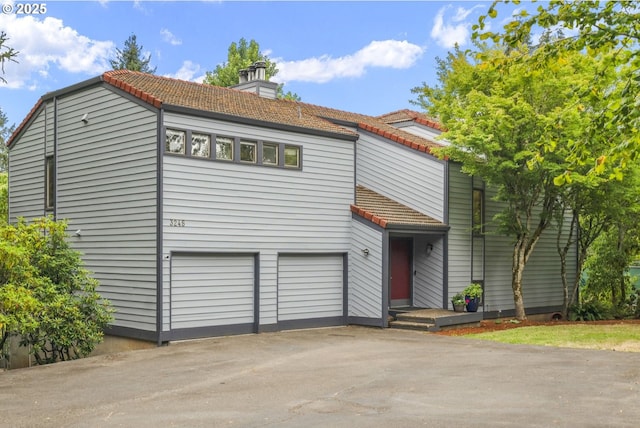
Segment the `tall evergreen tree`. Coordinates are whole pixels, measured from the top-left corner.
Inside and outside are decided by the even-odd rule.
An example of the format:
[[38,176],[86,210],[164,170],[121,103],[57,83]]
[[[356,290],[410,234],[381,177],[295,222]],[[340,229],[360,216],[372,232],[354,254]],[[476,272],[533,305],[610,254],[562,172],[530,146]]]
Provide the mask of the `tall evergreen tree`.
[[145,73],[154,74],[156,70],[156,67],[151,68],[150,63],[151,59],[151,55],[144,57],[142,56],[143,46],[137,44],[136,34],[132,34],[124,43],[124,49],[121,50],[116,47],[116,58],[111,60],[110,63],[114,70],[119,70],[124,69],[134,71],[139,71]]

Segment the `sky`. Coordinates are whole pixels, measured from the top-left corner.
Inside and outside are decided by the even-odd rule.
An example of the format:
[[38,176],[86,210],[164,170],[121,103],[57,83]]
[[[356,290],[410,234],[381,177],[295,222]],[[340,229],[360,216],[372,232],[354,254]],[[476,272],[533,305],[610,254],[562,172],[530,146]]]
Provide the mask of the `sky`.
[[[70,1],[37,0],[33,3],[10,0],[1,0],[0,31],[4,31],[9,39],[5,44],[19,52],[16,63],[5,63],[3,78],[8,82],[0,84],[0,107],[8,118],[8,124],[19,124],[42,95],[87,80],[111,69],[109,60],[115,58],[117,49],[123,49],[125,40],[134,33],[158,75],[201,82],[206,72],[225,62],[229,45],[242,39],[258,41],[261,51],[277,64],[279,72],[272,80],[285,84],[284,89],[298,94],[304,102],[369,115],[378,115],[406,108],[421,111],[420,107],[410,103],[417,98],[410,90],[423,84],[436,85],[436,58],[444,58],[456,43],[463,49],[471,48],[471,27],[489,8],[491,1],[165,1],[128,0]],[[507,5],[490,25],[498,27],[509,20],[515,6]],[[531,8],[536,5],[525,3],[524,7]]]

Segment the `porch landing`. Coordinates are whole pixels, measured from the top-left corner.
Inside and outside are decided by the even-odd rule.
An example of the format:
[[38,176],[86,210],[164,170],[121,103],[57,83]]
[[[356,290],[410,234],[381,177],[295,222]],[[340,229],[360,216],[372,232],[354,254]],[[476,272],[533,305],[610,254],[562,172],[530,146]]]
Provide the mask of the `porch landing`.
[[463,327],[478,326],[483,317],[482,312],[456,312],[444,309],[404,308],[393,308],[389,310],[390,319],[389,326],[391,328],[407,329],[425,331],[437,331],[445,329],[453,329]]

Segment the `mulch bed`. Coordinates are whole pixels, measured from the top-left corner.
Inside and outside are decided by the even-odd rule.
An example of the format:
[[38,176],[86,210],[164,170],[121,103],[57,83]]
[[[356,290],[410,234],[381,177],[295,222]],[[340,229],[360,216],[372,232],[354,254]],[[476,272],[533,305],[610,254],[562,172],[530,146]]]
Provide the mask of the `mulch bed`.
[[433,333],[436,334],[450,336],[457,336],[502,330],[532,326],[546,326],[567,325],[576,324],[580,325],[591,324],[637,324],[640,328],[640,319],[614,320],[590,321],[586,322],[574,321],[545,321],[547,322],[525,320],[518,323],[512,322],[513,319],[503,319],[499,320],[484,320],[480,322],[480,326],[474,327],[464,327],[448,330],[444,330]]

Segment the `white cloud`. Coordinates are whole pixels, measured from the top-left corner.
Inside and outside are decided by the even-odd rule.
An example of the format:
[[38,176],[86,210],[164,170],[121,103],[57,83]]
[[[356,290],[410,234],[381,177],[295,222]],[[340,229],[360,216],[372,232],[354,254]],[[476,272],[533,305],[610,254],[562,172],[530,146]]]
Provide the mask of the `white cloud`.
[[297,61],[285,61],[279,58],[275,59],[279,72],[273,80],[280,82],[303,81],[309,82],[324,83],[334,79],[348,77],[358,77],[364,75],[368,67],[378,67],[402,69],[411,67],[420,57],[424,53],[424,48],[406,41],[386,40],[384,41],[373,41],[368,45],[353,54],[335,58],[328,55],[324,55]]
[[178,79],[183,80],[196,82],[201,83],[204,79],[205,75],[201,66],[189,60],[185,60],[180,69],[174,74],[166,74],[165,77],[169,77]]
[[472,23],[466,21],[470,14],[477,8],[484,8],[481,4],[468,9],[460,7],[457,8],[454,15],[445,22],[445,12],[451,9],[451,5],[439,9],[434,19],[434,24],[431,31],[431,37],[435,40],[437,44],[445,48],[453,48],[456,44],[463,46],[468,43],[471,29]]
[[176,46],[177,45],[181,45],[182,41],[179,39],[167,29],[161,29],[160,33],[164,41],[171,44],[172,45]]
[[89,39],[70,27],[64,25],[62,20],[50,17],[39,20],[32,16],[19,17],[14,15],[0,15],[0,28],[3,28],[9,38],[7,45],[19,52],[17,59],[18,63],[6,64],[4,76],[8,83],[3,85],[11,88],[34,87],[32,75],[36,74],[42,77],[48,77],[50,68],[55,67],[73,73],[98,74],[110,68],[108,60],[113,54],[115,47],[113,41],[102,41]]

